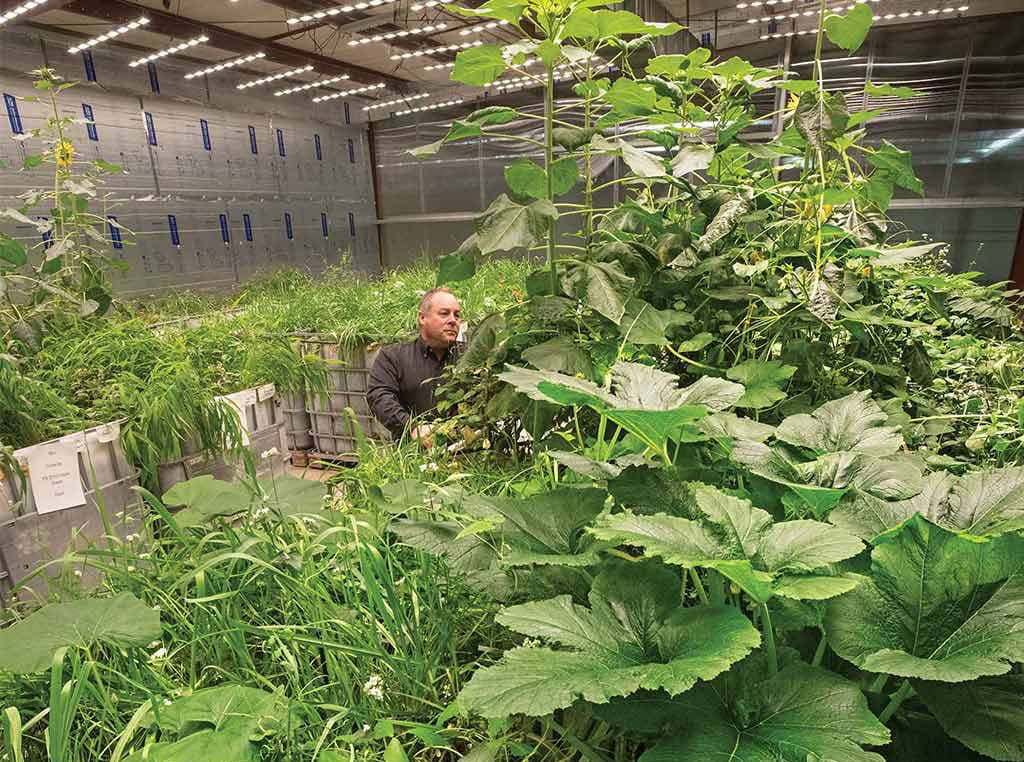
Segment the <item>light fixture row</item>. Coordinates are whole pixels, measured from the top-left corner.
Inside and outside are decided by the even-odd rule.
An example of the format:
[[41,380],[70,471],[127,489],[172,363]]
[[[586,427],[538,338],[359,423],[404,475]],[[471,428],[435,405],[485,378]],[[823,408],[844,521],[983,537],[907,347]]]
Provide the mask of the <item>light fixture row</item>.
[[476,41],[434,47],[420,50],[398,54],[394,54],[390,56],[390,60],[404,60],[441,53],[452,52],[463,50],[484,44],[481,40],[474,40]]
[[382,82],[373,85],[369,85],[345,91],[342,91],[322,96],[314,97],[313,100],[314,103],[319,103],[362,93],[371,92],[375,90],[383,89],[386,85]]
[[455,61],[443,63],[433,64],[423,67],[423,71],[432,71],[446,69],[450,69],[454,67]]
[[199,45],[209,41],[209,37],[202,35],[173,46],[156,52],[147,56],[129,62],[129,67],[134,67],[145,64]]
[[267,55],[263,52],[258,52],[226,61],[218,64],[194,71],[184,75],[184,79],[192,79],[201,76],[232,68],[264,58]]
[[363,10],[395,2],[398,0],[367,0],[364,2],[360,2],[350,5],[340,6],[313,13],[287,19],[287,23],[291,25],[321,20],[325,18],[353,12],[359,10]]
[[145,25],[149,24],[149,19],[144,16],[133,21],[111,30],[103,34],[85,41],[78,45],[68,48],[67,52],[73,54],[93,47],[101,43],[114,38]]
[[278,97],[308,90],[341,82],[350,79],[349,75],[339,75],[314,82],[292,87],[274,92],[274,96]]
[[402,104],[423,99],[431,96],[431,93],[424,92],[383,102],[376,103],[363,107],[362,111],[371,111],[395,105]]
[[406,29],[353,39],[348,42],[348,46],[355,46],[378,42],[415,35],[425,35],[441,31],[447,28],[448,25],[444,23],[439,23],[411,29]]
[[236,85],[236,89],[242,90],[265,84],[282,79],[295,76],[312,71],[314,67],[311,64],[303,67],[279,73]]
[[410,8],[411,11],[416,12],[435,7],[440,4],[439,0],[426,0],[426,2],[419,3],[413,4]]
[[464,102],[463,98],[450,100],[424,106],[417,107],[401,111],[395,113],[395,116],[400,116],[454,106]]
[[[903,11],[898,13],[876,14],[875,19],[890,20],[898,18],[903,19],[914,17],[932,16],[940,14],[947,14],[957,12],[964,12],[970,9],[968,5],[963,5],[955,7],[951,6],[931,8],[926,11],[919,9],[911,11]],[[771,16],[756,17],[747,19],[747,23],[778,21],[818,15],[818,10],[809,10],[802,12],[793,12],[786,14],[778,14]],[[850,4],[844,7],[833,8],[832,11],[847,10],[852,10],[856,4]],[[872,3],[879,0],[871,0]],[[763,35],[761,39],[766,39]]]
[[503,26],[507,26],[510,23],[506,20],[500,20],[474,25],[460,30],[460,35],[465,36],[471,34],[487,31]]
[[17,17],[46,3],[48,0],[29,0],[0,15],[0,25],[12,20]]

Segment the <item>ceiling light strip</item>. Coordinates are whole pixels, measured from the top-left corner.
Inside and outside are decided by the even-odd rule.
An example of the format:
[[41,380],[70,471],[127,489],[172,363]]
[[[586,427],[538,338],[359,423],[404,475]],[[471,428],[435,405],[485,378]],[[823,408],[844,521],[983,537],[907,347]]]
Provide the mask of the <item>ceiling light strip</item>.
[[494,21],[477,25],[460,30],[460,35],[465,36],[471,34],[489,31],[509,24],[508,20],[502,20],[498,21]]
[[418,12],[427,9],[436,7],[440,4],[439,0],[428,0],[425,2],[413,4],[409,9],[414,12]]
[[346,14],[356,11],[360,11],[397,2],[397,0],[369,0],[349,5],[340,6],[313,13],[287,19],[287,23],[291,25],[320,21],[326,18],[333,17],[342,14]]
[[[926,10],[917,9],[912,11],[892,12],[884,14],[875,14],[875,20],[905,19],[914,17],[933,16],[940,14],[949,14],[957,12],[961,13],[970,9],[968,5],[936,7]],[[794,12],[787,14],[781,14],[751,18],[747,19],[747,23],[782,21],[789,19],[795,19],[801,16],[818,16],[818,11],[810,10],[800,13]],[[856,4],[832,8],[833,11],[852,10]],[[761,39],[776,38],[773,34],[766,37],[762,34]],[[780,36],[791,36],[781,32]]]
[[297,86],[274,92],[274,96],[278,97],[330,85],[350,79],[349,75],[339,75],[337,76],[298,86]]
[[434,110],[448,107],[460,104],[464,102],[464,99],[454,99],[433,104],[400,111],[395,113],[395,116],[400,116]]
[[372,43],[387,41],[393,39],[416,35],[425,35],[439,32],[447,28],[447,23],[439,23],[411,29],[406,29],[353,39],[348,42],[348,46],[357,46]]
[[395,99],[388,101],[373,104],[363,107],[362,111],[370,111],[419,100],[429,97],[433,94],[424,92]]
[[129,62],[129,67],[134,67],[154,61],[177,53],[204,43],[208,42],[209,38],[204,35],[197,37],[149,55]]
[[230,60],[183,75],[185,79],[190,79],[228,69],[264,58],[267,55],[263,52],[259,52]]
[[346,91],[342,91],[312,98],[314,103],[319,103],[362,93],[370,92],[376,90],[382,89],[386,86],[384,82],[357,88]]
[[295,76],[312,71],[314,67],[311,64],[303,67],[265,77],[236,85],[236,89],[242,90],[276,81],[282,79]]
[[67,52],[73,54],[93,47],[101,43],[119,36],[150,23],[150,21],[147,17],[143,16],[129,23],[111,30],[104,34],[86,41],[78,45],[68,48]]
[[455,63],[454,61],[450,62],[434,64],[423,67],[423,71],[432,71],[444,69],[449,69],[454,67]]
[[443,53],[454,52],[463,50],[484,44],[480,39],[475,41],[463,43],[441,46],[399,54],[390,55],[390,60],[404,60]]
[[28,0],[28,2],[23,3],[0,15],[0,25],[12,20],[17,17],[46,3],[48,0]]

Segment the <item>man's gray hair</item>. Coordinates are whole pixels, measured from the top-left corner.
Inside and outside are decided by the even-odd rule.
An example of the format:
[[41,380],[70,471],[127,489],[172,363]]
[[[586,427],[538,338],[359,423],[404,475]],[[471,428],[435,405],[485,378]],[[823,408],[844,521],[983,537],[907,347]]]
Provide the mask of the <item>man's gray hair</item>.
[[441,286],[433,288],[424,293],[420,300],[418,311],[421,315],[427,313],[435,296],[440,293],[445,293],[454,296],[453,292],[449,288]]

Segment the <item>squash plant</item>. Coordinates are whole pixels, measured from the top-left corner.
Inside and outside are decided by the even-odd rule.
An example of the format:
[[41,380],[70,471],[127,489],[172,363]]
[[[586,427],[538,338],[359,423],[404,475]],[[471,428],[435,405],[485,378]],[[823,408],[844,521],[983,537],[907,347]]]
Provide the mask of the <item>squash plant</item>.
[[[439,282],[468,278],[480,258],[504,251],[544,251],[545,265],[527,280],[529,300],[487,320],[475,349],[454,375],[449,401],[466,412],[469,425],[498,421],[528,404],[505,388],[480,381],[505,362],[576,374],[605,386],[615,361],[647,358],[680,375],[724,377],[749,387],[741,408],[773,420],[859,388],[871,388],[911,416],[973,426],[998,416],[997,431],[1017,431],[1016,411],[998,388],[983,391],[981,410],[954,410],[933,387],[934,376],[945,371],[933,344],[956,330],[1009,337],[1018,323],[1008,302],[1016,293],[977,284],[977,274],[951,275],[932,263],[940,242],[897,243],[901,233],[884,217],[896,188],[922,193],[908,153],[887,142],[872,144],[863,125],[885,109],[851,111],[843,95],[825,92],[817,63],[814,79],[796,80],[736,58],[713,62],[707,49],[640,60],[651,36],[674,33],[677,26],[650,24],[626,12],[601,9],[596,3],[516,3],[486,3],[466,14],[501,19],[521,29],[524,39],[504,46],[484,45],[459,54],[451,78],[471,85],[488,84],[510,70],[528,77],[527,57],[539,58],[546,68],[544,117],[505,106],[487,107],[456,121],[443,139],[410,153],[431,156],[447,143],[470,139],[519,140],[544,157],[543,167],[524,157],[506,167],[509,194],[501,194],[477,220],[474,232],[457,251],[440,260]],[[869,9],[854,9],[848,23],[856,34],[834,32],[833,43],[855,51],[871,23]],[[768,143],[753,143],[743,137],[756,122],[781,117],[786,129]],[[543,120],[545,141],[507,135],[500,126],[515,120]],[[574,98],[554,106],[552,71],[575,71]],[[859,99],[914,97],[913,89],[868,83]],[[789,101],[780,113],[758,114],[754,97],[780,90]],[[536,439],[558,424],[548,410],[531,408],[529,431]],[[614,157],[629,170],[620,178],[603,181],[595,168]],[[609,208],[595,206],[596,197],[616,185],[625,199]],[[924,431],[906,427],[915,442],[936,446],[935,425]],[[568,203],[564,196],[578,188],[582,203]],[[614,67],[623,73],[614,82],[607,76]]]

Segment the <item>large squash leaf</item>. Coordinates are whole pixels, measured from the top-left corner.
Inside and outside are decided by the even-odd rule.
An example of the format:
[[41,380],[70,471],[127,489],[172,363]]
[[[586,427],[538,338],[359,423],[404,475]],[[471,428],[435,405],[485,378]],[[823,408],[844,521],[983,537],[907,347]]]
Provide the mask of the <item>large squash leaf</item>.
[[878,538],[872,554],[871,578],[853,592],[830,603],[825,621],[830,645],[841,656],[867,671],[942,682],[960,682],[1009,672],[1012,663],[1024,660],[1024,576],[1018,573],[1024,558],[1024,539],[1010,534],[986,541],[964,538],[916,515],[899,527]]
[[567,648],[559,651],[544,647],[522,647],[509,651],[498,665],[478,670],[458,697],[461,705],[486,717],[503,717],[519,713],[538,717],[570,705],[580,698],[599,704],[641,689],[663,689],[674,695],[687,690],[699,680],[710,680],[747,655],[760,641],[760,635],[741,612],[731,607],[682,608],[678,603],[679,576],[661,565],[652,562],[609,567],[596,578],[589,596],[590,608],[573,603],[569,595],[508,608],[497,617],[499,622],[525,635],[544,638]]
[[985,678],[965,683],[954,684],[922,681],[911,681],[916,693],[938,720],[946,732],[969,748],[994,759],[1020,762],[1024,757],[1024,675],[1015,674]]
[[736,407],[759,410],[771,407],[786,397],[783,387],[797,370],[797,366],[785,365],[778,361],[747,360],[743,363],[727,370],[728,379],[741,383],[746,388],[743,396],[735,403]]
[[54,656],[59,649],[68,647],[85,648],[103,644],[121,647],[143,646],[161,637],[160,614],[129,593],[123,593],[112,598],[91,598],[43,606],[23,620],[0,630],[0,670],[24,674],[42,671],[50,667]]
[[812,413],[789,416],[776,429],[776,438],[795,446],[807,448],[819,453],[856,452],[879,456],[891,455],[897,452],[903,444],[898,427],[886,425],[889,416],[870,398],[870,391],[854,392],[840,399],[825,403]]
[[[864,548],[862,542],[849,533],[819,522],[803,520],[774,523],[771,514],[752,506],[749,501],[731,496],[703,484],[695,489],[695,501],[701,515],[696,520],[666,515],[641,516],[628,511],[604,517],[589,531],[601,540],[643,548],[648,556],[658,556],[668,563],[690,568],[700,567],[714,569],[734,582],[757,602],[766,602],[775,594],[798,598],[830,598],[856,587],[856,578],[832,576],[829,566],[856,555]],[[808,573],[814,584],[808,584]]]
[[568,269],[563,278],[563,287],[567,293],[617,325],[621,323],[628,297],[635,280],[626,274],[619,263],[593,262],[585,262]]

